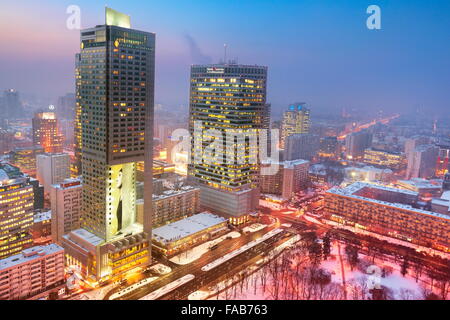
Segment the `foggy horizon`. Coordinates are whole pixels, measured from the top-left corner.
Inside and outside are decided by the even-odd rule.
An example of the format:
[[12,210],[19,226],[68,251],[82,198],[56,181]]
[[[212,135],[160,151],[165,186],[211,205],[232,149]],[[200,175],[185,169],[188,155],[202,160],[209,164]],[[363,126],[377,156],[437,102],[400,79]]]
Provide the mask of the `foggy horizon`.
[[[304,101],[314,109],[339,113],[342,108],[361,110],[381,110],[393,112],[409,112],[419,108],[439,114],[448,109],[449,93],[447,89],[450,46],[448,39],[449,21],[444,19],[444,12],[450,8],[449,2],[439,1],[429,4],[413,1],[379,2],[383,11],[382,30],[369,30],[365,27],[367,2],[345,1],[339,6],[323,5],[322,1],[287,2],[282,10],[268,1],[261,1],[256,8],[245,1],[237,7],[235,3],[211,3],[200,1],[193,4],[182,4],[171,1],[152,4],[131,1],[126,4],[111,0],[107,5],[130,14],[133,28],[156,33],[156,76],[155,101],[167,107],[188,106],[189,69],[191,64],[218,63],[223,57],[223,44],[227,43],[228,59],[238,58],[238,63],[268,66],[268,100],[274,110],[280,110],[297,101]],[[23,95],[30,95],[53,101],[58,97],[75,91],[74,78],[74,58],[79,49],[80,31],[66,28],[68,1],[43,1],[38,5],[28,0],[20,3],[6,3],[2,13],[0,38],[6,43],[0,54],[0,90],[15,88]],[[81,29],[103,24],[103,4],[78,1],[81,12]],[[191,10],[189,16],[183,16],[183,11]],[[12,25],[15,32],[13,36],[10,31]]]

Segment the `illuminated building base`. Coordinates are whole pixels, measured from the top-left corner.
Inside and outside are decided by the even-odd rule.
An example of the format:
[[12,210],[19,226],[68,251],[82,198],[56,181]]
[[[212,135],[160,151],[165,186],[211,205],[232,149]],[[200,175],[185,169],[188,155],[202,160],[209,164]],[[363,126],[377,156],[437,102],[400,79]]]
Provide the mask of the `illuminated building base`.
[[142,232],[122,237],[121,239],[105,242],[100,238],[84,229],[77,229],[64,236],[62,242],[66,256],[66,265],[76,265],[85,279],[94,286],[108,280],[114,280],[120,278],[126,273],[138,267],[147,267],[150,263],[150,248],[146,233]]

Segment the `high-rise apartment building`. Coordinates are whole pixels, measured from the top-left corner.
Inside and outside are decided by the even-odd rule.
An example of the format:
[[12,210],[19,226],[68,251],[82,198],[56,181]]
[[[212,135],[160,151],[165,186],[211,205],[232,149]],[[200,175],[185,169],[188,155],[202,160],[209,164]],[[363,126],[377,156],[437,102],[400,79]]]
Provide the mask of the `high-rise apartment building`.
[[44,187],[44,192],[49,193],[52,185],[61,183],[70,177],[70,158],[69,154],[65,153],[60,153],[52,154],[44,153],[46,154],[41,154],[36,157],[37,174],[37,178]]
[[17,168],[6,163],[0,163],[0,259],[2,259],[18,253],[32,244],[32,238],[30,232],[30,228],[33,224],[33,208],[34,204],[33,197],[33,187],[29,182],[30,179]]
[[284,148],[284,160],[291,161],[299,159],[312,160],[315,156],[320,146],[320,140],[319,136],[314,134],[308,133],[296,133],[290,135],[286,137]]
[[435,170],[438,157],[439,149],[436,145],[428,144],[426,145],[420,145],[416,147],[414,151],[409,153],[407,170],[406,175],[407,179],[416,178],[422,178],[426,179],[435,176]]
[[33,136],[33,144],[37,146],[42,146],[45,152],[50,153],[61,153],[63,150],[63,142],[64,138],[60,132],[59,133],[58,121],[54,112],[37,112],[32,120]]
[[52,219],[51,217],[52,240],[56,243],[61,243],[62,239],[62,236],[81,227],[81,203],[82,187],[81,180],[77,179],[67,179],[61,183],[52,185],[50,193],[51,207],[51,211]]
[[318,153],[318,157],[319,157],[323,159],[332,159],[334,160],[338,158],[339,148],[339,143],[337,137],[333,136],[328,136],[320,139],[320,141]]
[[[81,110],[81,139],[83,188],[82,189],[82,228],[73,231],[63,237],[62,243],[67,252],[68,262],[79,265],[84,275],[93,282],[114,278],[132,269],[150,264],[150,252],[152,202],[152,154],[154,85],[155,34],[131,29],[130,17],[106,7],[106,24],[81,30],[81,49],[77,66],[77,102]],[[144,160],[145,183],[144,188],[144,225],[136,222],[136,163]]]
[[352,133],[346,136],[345,143],[346,155],[347,159],[352,160],[358,160],[363,158],[365,149],[370,148],[372,144],[372,140],[373,136],[370,132],[366,130],[361,131]]
[[240,223],[246,221],[248,214],[256,210],[259,194],[257,183],[259,170],[258,159],[259,150],[258,134],[267,122],[266,118],[268,110],[266,102],[266,89],[267,67],[251,65],[223,64],[216,65],[195,65],[191,67],[190,104],[190,120],[189,127],[192,138],[191,161],[189,168],[189,176],[197,181],[201,190],[200,197],[200,206],[204,209],[226,216],[234,223]]
[[288,110],[284,112],[282,120],[281,129],[281,133],[280,148],[284,148],[287,137],[293,134],[302,133],[309,133],[310,127],[310,112],[309,108],[305,107],[305,103],[296,103],[289,106]]
[[[261,192],[264,193],[279,195],[284,199],[289,199],[297,192],[307,187],[308,181],[308,177],[309,161],[298,159],[299,160],[288,161],[284,161],[277,163],[278,167],[279,167],[276,173],[271,175],[261,175],[260,182]],[[263,162],[262,167],[274,165],[274,162]]]
[[46,246],[37,246],[23,250],[22,252],[8,258],[0,260],[0,300],[18,300],[23,299],[34,300],[42,298],[47,298],[51,292],[56,293],[65,286],[64,269],[64,249],[54,243]]
[[[200,189],[192,186],[184,186],[178,189],[166,190],[153,195],[153,227],[157,227],[194,215],[200,211],[199,201],[200,193]],[[138,221],[143,221],[142,198],[138,203]]]

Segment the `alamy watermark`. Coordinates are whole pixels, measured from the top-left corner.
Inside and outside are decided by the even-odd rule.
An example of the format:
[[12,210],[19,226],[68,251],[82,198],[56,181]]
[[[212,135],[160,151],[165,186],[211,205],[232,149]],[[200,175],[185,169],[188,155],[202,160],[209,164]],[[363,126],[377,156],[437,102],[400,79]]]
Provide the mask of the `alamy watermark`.
[[176,162],[177,155],[181,152],[187,153],[187,158],[188,164],[202,164],[210,166],[221,165],[240,165],[244,164],[255,165],[265,164],[261,168],[261,175],[272,175],[278,172],[280,156],[279,141],[279,129],[228,129],[224,130],[213,128],[205,129],[202,121],[194,121],[194,126],[191,132],[185,129],[177,129],[172,132],[171,141],[178,142],[172,149],[170,155],[172,161]]

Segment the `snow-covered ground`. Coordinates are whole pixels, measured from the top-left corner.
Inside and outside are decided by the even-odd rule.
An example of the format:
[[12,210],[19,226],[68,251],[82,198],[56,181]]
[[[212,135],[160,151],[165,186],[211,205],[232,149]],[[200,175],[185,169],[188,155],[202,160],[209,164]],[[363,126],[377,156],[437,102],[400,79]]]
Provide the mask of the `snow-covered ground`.
[[109,291],[112,290],[115,285],[116,284],[110,284],[106,286],[101,288],[92,290],[88,292],[83,293],[82,296],[87,298],[89,300],[102,300]]
[[186,251],[175,256],[170,259],[171,262],[181,265],[185,265],[191,263],[200,258],[204,254],[209,251],[210,247],[220,243],[221,242],[230,237],[233,238],[237,238],[241,236],[240,232],[234,231],[222,236],[216,239],[206,242]]
[[337,223],[333,221],[322,219],[326,224],[331,225],[338,228],[348,230],[359,234],[363,234],[371,236],[381,240],[384,240],[390,243],[396,244],[412,248],[418,251],[424,252],[430,255],[436,255],[441,257],[445,259],[450,259],[450,254],[430,248],[425,247],[414,244],[409,242],[394,238],[378,234],[360,229],[349,226],[345,226]]
[[167,266],[160,263],[156,264],[148,269],[158,274],[163,275],[171,272],[172,270],[171,268]]
[[[384,268],[387,271],[384,277],[379,277],[378,283],[383,287],[388,288],[390,299],[423,299],[423,292],[425,287],[429,290],[428,278],[425,274],[416,282],[410,269],[404,277],[400,272],[401,267],[397,264],[377,259],[371,264],[371,259],[360,253],[358,257],[360,264],[352,270],[347,261],[344,244],[338,244],[338,242],[331,243],[331,252],[327,260],[321,261],[320,268],[328,271],[331,275],[331,283],[340,295],[338,299],[342,299],[346,296],[348,300],[357,299],[367,299],[371,297],[369,290],[371,287],[371,275],[362,266],[369,266],[373,265],[377,266],[380,270]],[[273,294],[274,280],[266,270],[266,277],[267,281],[263,290],[262,280],[264,271],[261,269],[248,276],[248,280],[232,286],[218,295],[212,297],[209,299],[250,300],[262,300],[273,299]],[[215,292],[223,290],[227,285],[226,280],[212,288],[211,292]],[[360,292],[364,293],[363,298]],[[279,278],[278,281],[284,281]]]
[[188,296],[188,300],[205,300],[210,294],[210,292],[208,291],[195,291]]
[[315,218],[306,214],[305,213],[302,217],[306,219],[307,221],[317,224],[321,225],[324,224]]
[[247,227],[245,227],[243,228],[243,232],[247,232],[252,233],[259,231],[267,227],[267,225],[258,223],[256,223],[251,225]]
[[[332,281],[344,285],[343,278],[345,278],[345,284],[347,288],[348,299],[352,299],[349,293],[351,290],[351,286],[357,284],[365,284],[369,285],[369,281],[370,273],[360,271],[356,267],[352,270],[346,260],[345,253],[345,245],[340,244],[340,254],[339,252],[337,242],[333,242],[331,249],[331,253],[329,258],[321,263],[322,268],[331,272]],[[387,267],[391,268],[392,272],[385,277],[380,277],[378,283],[382,286],[389,288],[392,292],[395,299],[401,299],[401,293],[406,290],[409,290],[417,299],[421,299],[422,289],[420,284],[415,282],[415,281],[412,277],[407,275],[403,277],[400,272],[400,266],[392,263],[388,263],[380,260],[375,260],[374,265],[380,268]],[[365,260],[369,261],[371,259],[362,254],[359,254],[359,261]],[[344,276],[341,272],[344,271]]]

